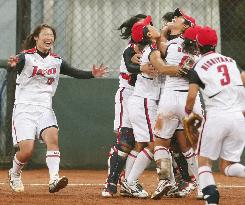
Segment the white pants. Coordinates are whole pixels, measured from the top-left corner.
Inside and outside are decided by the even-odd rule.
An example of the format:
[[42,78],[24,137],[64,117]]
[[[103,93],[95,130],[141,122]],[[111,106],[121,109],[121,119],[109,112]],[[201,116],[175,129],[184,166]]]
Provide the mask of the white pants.
[[34,139],[39,139],[41,134],[46,128],[51,127],[57,127],[58,129],[58,126],[55,114],[53,110],[41,106],[22,104],[19,104],[15,105],[13,110],[12,125],[12,131],[13,143],[15,146],[21,141],[31,139],[36,140]]
[[[183,125],[182,123],[185,116],[185,108],[188,92],[172,91],[164,90],[164,93],[161,95],[160,100],[158,107],[157,116],[161,118],[162,120],[162,125],[160,129],[159,128],[154,130],[154,132],[157,136],[161,138],[168,139],[172,138],[176,129],[183,129]],[[197,96],[193,111],[201,116],[203,116],[203,112],[201,106],[200,98],[198,97]]]
[[123,87],[122,87],[118,89],[116,94],[115,97],[115,112],[114,127],[114,131],[116,131],[121,127],[125,127],[132,128],[131,124],[129,121],[129,119],[127,105],[128,98],[133,94],[133,91],[134,90]]
[[150,142],[154,141],[153,133],[153,129],[155,125],[156,117],[157,105],[155,100],[151,100],[146,98],[135,96],[134,97],[133,95],[129,97],[128,103],[128,107],[129,117],[134,133],[135,141],[138,142]]
[[245,144],[245,119],[241,112],[236,112],[232,113],[228,113],[214,114],[213,112],[211,116],[207,115],[207,118],[203,128],[203,132],[198,146],[199,155],[214,160],[218,159],[220,157],[228,161],[235,162],[240,162],[240,158],[242,154]]

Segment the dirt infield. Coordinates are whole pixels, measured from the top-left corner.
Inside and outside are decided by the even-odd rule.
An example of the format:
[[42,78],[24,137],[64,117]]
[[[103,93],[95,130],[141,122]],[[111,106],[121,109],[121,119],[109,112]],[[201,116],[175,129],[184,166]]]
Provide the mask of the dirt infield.
[[[101,205],[108,204],[113,204],[120,205],[118,204],[145,205],[180,205],[203,205],[205,202],[196,200],[194,193],[188,197],[175,199],[173,198],[157,200],[128,198],[117,196],[110,198],[102,198],[100,194],[106,175],[106,171],[76,170],[62,170],[60,174],[69,177],[69,183],[68,187],[55,194],[50,194],[48,191],[48,170],[25,170],[22,175],[23,181],[25,185],[25,193],[13,193],[9,188],[7,176],[7,170],[0,170],[0,205],[76,205],[92,205],[97,204]],[[245,205],[245,180],[243,179],[225,177],[219,174],[215,174],[215,178],[218,184],[221,195],[221,205]],[[157,182],[157,178],[154,171],[146,171],[140,180],[146,190],[150,192],[154,191]]]

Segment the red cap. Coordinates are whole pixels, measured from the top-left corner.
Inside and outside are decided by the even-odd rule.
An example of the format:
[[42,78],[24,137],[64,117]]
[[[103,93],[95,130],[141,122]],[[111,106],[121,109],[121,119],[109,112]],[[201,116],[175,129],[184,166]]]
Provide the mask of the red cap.
[[207,26],[206,26],[202,28],[198,31],[196,39],[199,45],[202,46],[210,45],[211,46],[216,46],[218,41],[218,39],[217,34],[215,30]]
[[135,23],[132,28],[132,38],[135,43],[141,42],[143,39],[143,30],[146,26],[150,25],[150,24],[152,20],[151,16],[147,16],[143,21]]
[[198,32],[202,27],[198,25],[197,25],[193,27],[189,27],[188,30],[187,28],[183,34],[183,37],[186,39],[193,40],[191,41],[196,41],[196,37]]
[[184,11],[178,8],[176,8],[174,12],[174,16],[178,16],[176,17],[182,16],[185,20],[189,22],[191,26],[195,26],[196,24],[195,19],[192,17],[187,15],[183,12]]

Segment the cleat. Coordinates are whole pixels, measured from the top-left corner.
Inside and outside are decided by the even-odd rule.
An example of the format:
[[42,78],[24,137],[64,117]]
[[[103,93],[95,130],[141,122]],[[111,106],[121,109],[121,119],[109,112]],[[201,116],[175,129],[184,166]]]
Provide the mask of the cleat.
[[68,183],[68,178],[64,176],[63,177],[56,179],[50,180],[49,185],[49,192],[52,193],[58,192],[60,190],[66,187]]
[[199,200],[203,200],[204,198],[204,196],[201,188],[199,184],[200,183],[196,183],[197,193],[196,192],[196,197],[195,198]]
[[24,188],[23,184],[21,180],[21,173],[17,174],[18,173],[13,173],[11,168],[8,173],[9,180],[9,184],[12,190],[16,192],[24,192]]
[[101,196],[104,197],[109,197],[107,198],[113,197],[113,193],[111,192],[106,188],[104,188],[101,193]]
[[[121,185],[120,188],[120,195],[123,196],[133,196],[131,194],[127,192],[127,190],[123,187],[125,186]],[[122,184],[122,182],[120,183]]]
[[101,196],[104,197],[109,197],[107,198],[112,197],[117,193],[117,186],[115,184],[111,183],[106,183],[104,188],[101,193]]
[[151,199],[159,199],[163,196],[175,196],[179,194],[177,194],[178,192],[178,187],[172,184],[171,184],[170,180],[166,179],[164,180],[160,180],[156,189],[154,193],[152,194]]
[[139,183],[138,180],[132,182],[134,183],[130,184],[125,180],[124,180],[121,185],[124,192],[127,192],[128,196],[132,196],[138,198],[147,198],[149,195],[148,194]]

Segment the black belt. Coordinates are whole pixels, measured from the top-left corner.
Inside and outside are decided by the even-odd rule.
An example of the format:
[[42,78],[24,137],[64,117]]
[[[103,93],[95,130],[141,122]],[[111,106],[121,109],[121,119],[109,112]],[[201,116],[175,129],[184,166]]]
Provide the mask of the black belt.
[[175,90],[173,91],[184,92],[188,92],[188,90]]

